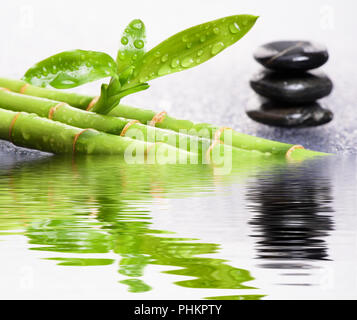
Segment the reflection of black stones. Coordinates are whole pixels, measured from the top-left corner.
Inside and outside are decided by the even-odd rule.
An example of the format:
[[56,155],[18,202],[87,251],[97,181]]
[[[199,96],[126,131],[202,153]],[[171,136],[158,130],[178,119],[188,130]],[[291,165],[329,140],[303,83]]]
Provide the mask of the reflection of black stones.
[[254,58],[265,67],[271,69],[280,71],[291,70],[300,70],[304,71],[317,68],[325,64],[329,57],[326,47],[319,44],[306,41],[281,41],[269,43],[258,48],[254,54]]
[[260,99],[252,99],[246,112],[250,118],[260,123],[273,126],[284,127],[307,127],[323,125],[329,122],[333,119],[333,113],[329,110],[321,107],[319,103],[314,102],[307,105],[290,105],[287,107],[283,102],[276,102],[262,98]]
[[332,91],[333,85],[330,79],[323,72],[311,72],[300,74],[286,74],[273,72],[265,70],[258,73],[250,82],[251,86],[255,92],[263,96],[279,101],[295,103],[302,103],[311,102],[329,95]]
[[[256,240],[256,245],[259,259],[270,260],[265,262],[276,268],[287,268],[291,269],[296,267],[300,269],[306,260],[328,260],[327,244],[325,239],[333,228],[332,214],[333,210],[331,206],[332,201],[330,181],[324,177],[317,175],[314,167],[301,167],[298,171],[294,167],[290,170],[274,173],[271,177],[264,174],[258,177],[256,183],[249,185],[247,196],[249,203],[249,208],[254,214],[250,222],[254,230],[252,235]],[[283,260],[280,265],[276,262]]]

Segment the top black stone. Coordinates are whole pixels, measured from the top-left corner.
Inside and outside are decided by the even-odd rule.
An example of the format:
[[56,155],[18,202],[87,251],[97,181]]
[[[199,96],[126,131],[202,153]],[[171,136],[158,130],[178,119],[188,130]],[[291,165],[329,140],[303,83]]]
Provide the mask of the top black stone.
[[304,71],[317,68],[323,65],[327,62],[329,57],[327,49],[325,46],[315,43],[307,41],[281,41],[277,42],[272,42],[259,47],[254,54],[254,58],[265,67],[271,69],[279,71],[287,71],[291,70],[296,71]]

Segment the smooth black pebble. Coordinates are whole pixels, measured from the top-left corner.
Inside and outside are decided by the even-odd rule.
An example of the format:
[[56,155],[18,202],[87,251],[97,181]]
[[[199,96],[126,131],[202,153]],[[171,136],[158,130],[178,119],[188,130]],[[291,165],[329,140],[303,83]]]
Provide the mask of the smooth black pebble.
[[273,101],[259,97],[251,98],[246,111],[247,115],[253,120],[260,123],[272,126],[281,127],[297,128],[319,126],[328,123],[333,120],[333,114],[330,110],[323,108],[320,104],[316,102],[305,105],[292,105],[286,106],[284,103]]
[[262,46],[257,49],[254,54],[254,58],[265,67],[271,69],[281,71],[287,71],[291,70],[300,71],[304,71],[317,68],[323,65],[328,61],[329,55],[326,47],[320,44],[307,41],[281,41],[277,42],[272,42]]
[[322,98],[330,94],[333,88],[333,83],[327,75],[318,71],[312,71],[300,74],[289,74],[273,72],[268,70],[263,70],[253,77],[250,83],[251,86],[255,92],[265,97],[284,102],[297,103],[303,103],[312,102]]

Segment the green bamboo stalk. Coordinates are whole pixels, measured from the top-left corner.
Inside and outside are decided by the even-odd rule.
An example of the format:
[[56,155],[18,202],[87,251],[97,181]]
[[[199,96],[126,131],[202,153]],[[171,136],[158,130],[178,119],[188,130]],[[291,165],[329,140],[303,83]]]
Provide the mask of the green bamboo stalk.
[[[109,134],[92,129],[84,129],[71,126],[55,121],[40,117],[34,114],[30,114],[26,112],[16,112],[0,108],[0,139],[8,140],[16,145],[20,146],[58,154],[69,154],[73,153],[86,154],[123,155],[127,154],[131,155],[134,154],[134,159],[131,159],[132,163],[144,163],[144,162],[165,164],[210,163],[219,166],[226,165],[227,161],[231,161],[235,158],[239,160],[260,159],[265,160],[271,157],[271,155],[245,150],[238,150],[232,151],[234,148],[221,144],[215,144],[210,151],[210,159],[207,160],[205,153],[203,158],[197,153],[186,151],[164,143],[148,142],[115,135]],[[235,156],[239,153],[239,157]]]
[[169,162],[188,161],[194,154],[173,147],[163,143],[159,144],[146,142],[118,136],[96,131],[92,129],[85,130],[40,117],[34,114],[29,114],[25,112],[16,112],[0,109],[0,139],[7,140],[19,146],[36,149],[42,151],[60,154],[68,154],[72,153],[87,154],[95,154],[124,155],[128,148],[134,152],[142,152],[143,160],[146,153],[149,159],[155,159],[159,161],[164,158]]
[[[57,90],[50,90],[42,88],[36,86],[28,85],[25,81],[4,78],[0,78],[0,87],[8,88],[10,90],[16,92],[21,92],[23,90],[25,91],[21,93],[23,93],[27,95],[41,97],[56,100],[63,101],[76,108],[83,109],[83,106],[88,106],[93,98],[88,96],[75,93]],[[58,99],[57,100],[59,92],[62,100]]]
[[[255,150],[264,153],[270,153],[277,156],[285,156],[286,154],[293,146],[292,144],[283,143],[244,134],[238,132],[234,130],[223,130],[219,140],[227,142],[234,147],[249,150]],[[187,132],[192,135],[196,135],[202,138],[213,139],[216,133],[221,127],[205,123],[195,123],[189,120],[181,120],[167,115],[162,122],[157,123],[157,127],[164,129],[169,129],[177,132],[182,131]],[[145,123],[149,122],[156,113],[154,111],[142,109],[120,104],[109,113],[110,116],[121,117],[128,117],[139,120],[140,122]],[[300,159],[318,156],[325,156],[328,154],[304,149],[297,149],[291,154],[292,158]]]
[[[23,94],[53,99],[71,104],[74,107],[85,110],[95,97],[81,95],[74,93],[70,93],[58,90],[51,90],[32,86],[27,84],[23,81],[0,78],[0,87],[4,87],[16,92],[22,91]],[[294,145],[274,141],[256,137],[240,133],[233,130],[224,130],[221,136],[221,141],[229,141],[233,147],[248,150],[255,150],[264,153],[270,153],[274,155],[284,156]],[[163,120],[155,125],[160,128],[172,130],[177,132],[184,130],[191,135],[197,135],[202,138],[211,139],[220,127],[204,123],[194,123],[188,120],[180,120],[167,115]],[[143,123],[147,123],[155,116],[156,112],[132,107],[121,104],[111,111],[110,116],[121,117],[138,120]],[[297,149],[290,155],[294,159],[300,159],[319,156],[324,156],[328,154],[304,149]]]
[[[55,121],[58,121],[79,128],[91,128],[114,135],[121,135],[126,127],[132,120],[119,117],[115,117],[88,112],[72,107],[67,104],[56,101],[43,98],[34,97],[16,93],[10,91],[0,90],[0,107],[6,109],[19,112],[35,113],[41,117],[50,118]],[[139,123],[133,123],[125,134],[135,135],[135,139],[151,142],[162,142],[187,151],[202,154],[206,153],[212,143],[211,139],[208,139],[181,134],[171,130],[166,130],[149,126]],[[224,154],[224,150],[232,152],[232,156],[241,156],[241,150],[236,148],[232,148],[227,145],[220,144],[215,147],[220,154]]]

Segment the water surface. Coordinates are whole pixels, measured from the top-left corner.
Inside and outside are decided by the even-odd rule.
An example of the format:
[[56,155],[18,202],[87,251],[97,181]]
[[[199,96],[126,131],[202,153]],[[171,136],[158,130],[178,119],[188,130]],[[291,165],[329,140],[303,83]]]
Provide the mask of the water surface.
[[0,255],[3,262],[0,267],[0,298],[83,298],[136,299],[204,299],[357,298],[356,261],[356,163],[354,158],[334,158],[298,163],[267,162],[263,163],[243,162],[234,168],[232,175],[218,176],[210,166],[150,165],[136,166],[126,164],[118,158],[102,157],[66,158],[51,156],[25,162],[2,157],[0,169]]

